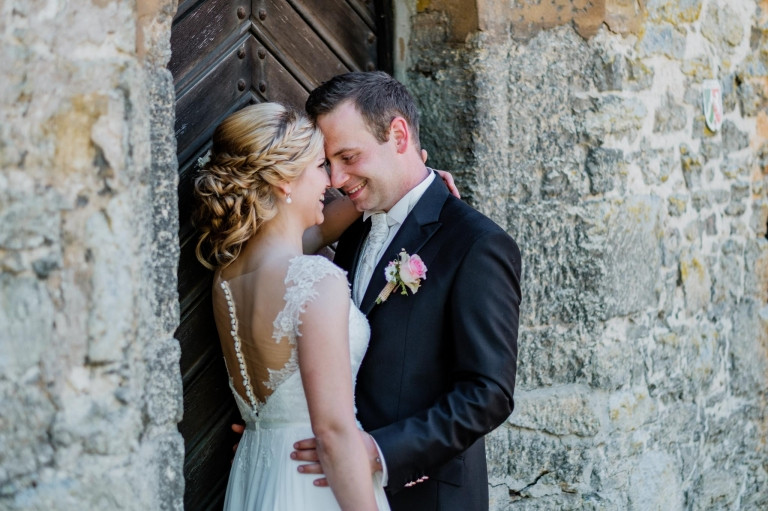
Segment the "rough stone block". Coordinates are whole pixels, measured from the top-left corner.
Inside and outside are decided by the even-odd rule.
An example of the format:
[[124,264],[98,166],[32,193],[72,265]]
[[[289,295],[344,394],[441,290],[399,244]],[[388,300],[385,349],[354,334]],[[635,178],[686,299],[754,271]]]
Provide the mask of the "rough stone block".
[[589,148],[586,161],[586,171],[590,180],[590,191],[594,194],[600,194],[608,192],[614,189],[618,174],[622,166],[624,159],[623,151],[615,149],[599,148]]
[[741,285],[735,285],[742,282],[742,270],[744,262],[744,249],[742,243],[733,239],[728,239],[723,244],[721,250],[721,255],[717,264],[716,271],[713,271],[713,280],[712,299],[713,303],[722,303],[727,300],[736,302],[743,295],[743,289]]
[[59,448],[74,446],[86,453],[94,455],[127,455],[137,448],[143,425],[140,410],[131,403],[125,405],[115,398],[114,392],[106,393],[114,383],[102,380],[90,381],[89,385],[99,388],[97,396],[84,392],[80,394],[68,393],[62,396],[59,405],[63,407],[57,414],[51,429],[52,442]]
[[[543,283],[525,290],[529,306],[523,313],[523,324],[537,324],[541,321],[550,322],[577,323],[583,321],[587,324],[619,314],[626,314],[646,307],[656,300],[656,279],[660,265],[660,242],[659,217],[662,201],[651,197],[636,197],[624,201],[590,203],[576,210],[558,210],[545,203],[537,207],[512,205],[510,223],[520,225],[515,237],[521,245],[527,247],[528,254],[546,253],[547,257],[528,257],[529,263],[523,268],[523,281]],[[537,275],[549,275],[545,283]]]
[[591,218],[592,224],[590,243],[596,242],[604,248],[603,257],[603,272],[601,280],[600,296],[604,304],[603,318],[607,318],[639,311],[645,307],[655,303],[657,299],[657,290],[656,286],[661,264],[660,258],[661,220],[662,203],[658,198],[646,196],[635,196],[621,202],[617,202],[602,210],[603,218]]
[[768,202],[761,200],[762,201],[757,201],[752,204],[752,214],[750,220],[750,227],[758,237],[765,237],[768,230]]
[[32,371],[16,381],[0,380],[0,408],[4,411],[0,415],[0,469],[0,507],[4,496],[13,494],[21,488],[35,481],[37,471],[53,462],[54,450],[48,439],[48,432],[56,411],[55,406],[40,383],[38,372]]
[[673,25],[665,23],[648,25],[644,35],[638,41],[637,48],[640,55],[644,57],[655,55],[664,55],[672,59],[679,60],[683,60],[685,54],[686,44],[686,37],[684,30]]
[[645,65],[640,59],[636,60],[630,60],[628,64],[628,70],[627,81],[624,88],[631,91],[640,91],[649,89],[653,82],[655,73],[653,69]]
[[687,123],[688,118],[686,109],[683,105],[677,104],[668,94],[666,102],[655,112],[654,126],[653,131],[656,133],[670,133],[676,131],[680,131],[684,129]]
[[706,162],[707,161],[714,160],[720,158],[722,153],[722,144],[710,139],[702,139],[700,146],[700,151]]
[[749,168],[748,164],[740,159],[725,157],[720,165],[720,171],[728,179],[741,179],[749,177]]
[[629,509],[639,511],[653,509],[662,509],[672,511],[684,510],[684,496],[681,477],[674,457],[665,452],[650,451],[643,454],[638,461],[630,476],[629,497]]
[[646,5],[648,12],[648,16],[651,21],[658,22],[662,21],[674,24],[681,24],[694,22],[698,19],[701,12],[702,4],[703,0],[647,0]]
[[704,190],[700,190],[692,193],[691,198],[691,203],[693,207],[696,211],[700,211],[707,208],[711,207],[711,200],[710,193]]
[[649,185],[659,185],[668,181],[668,180],[673,173],[679,170],[680,160],[673,149],[653,149],[649,148],[651,142],[644,138],[640,144],[641,150],[628,156],[629,161],[637,164],[642,173],[644,182]]
[[744,281],[745,294],[763,302],[768,302],[768,241],[764,238],[757,238],[748,241],[745,248],[745,283]]
[[731,201],[726,207],[724,211],[726,215],[733,217],[738,217],[742,215],[746,212],[746,205],[742,202],[735,201]]
[[736,152],[749,146],[749,134],[738,129],[736,125],[731,120],[724,120],[722,127],[722,131],[723,149],[725,153]]
[[614,137],[620,139],[634,140],[642,127],[647,111],[645,104],[641,101],[633,98],[629,99],[613,96],[607,96],[596,99],[592,110],[588,112],[584,121],[586,133],[598,141],[602,141],[609,137]]
[[[586,490],[589,486],[589,471],[594,462],[594,455],[589,446],[590,442],[576,437],[568,438],[551,436],[504,425],[486,437],[487,455],[489,462],[489,480],[490,484],[506,484],[512,493],[519,494],[524,490],[534,494],[540,490],[549,491],[553,484],[568,490]],[[541,481],[547,488],[533,488]]]
[[50,246],[60,244],[60,210],[62,202],[55,191],[48,189],[41,189],[19,194],[18,196],[0,196],[0,249],[13,250],[23,250],[34,249],[45,245]]
[[54,306],[48,291],[42,282],[34,278],[1,274],[0,279],[0,374],[9,379],[15,379],[37,365],[42,357],[52,346],[54,338]]
[[751,395],[766,395],[768,384],[764,375],[768,373],[768,309],[759,302],[750,297],[735,306],[732,330],[730,337],[730,352],[728,360],[730,377],[734,395],[747,399]]
[[[590,378],[589,382],[592,387],[612,391],[631,384],[642,374],[642,358],[637,347],[628,347],[627,343],[628,335],[624,332],[617,332],[613,334],[610,328],[601,337],[600,341],[590,347],[591,353],[589,364],[583,370]],[[639,340],[633,337],[633,341]]]
[[144,397],[144,408],[147,415],[154,424],[174,424],[181,421],[183,410],[183,397],[181,377],[178,367],[180,356],[180,348],[177,340],[171,338],[151,343],[147,348],[147,384]]
[[733,9],[729,4],[710,4],[702,18],[701,31],[702,35],[709,40],[717,45],[720,50],[727,54],[740,44],[745,35],[741,18]]
[[757,79],[749,80],[743,78],[737,89],[740,108],[742,115],[748,117],[755,117],[768,106],[768,99],[766,96],[766,88],[768,85],[763,78],[758,81]]
[[145,471],[154,474],[148,481],[151,485],[150,490],[155,494],[159,503],[158,510],[163,511],[183,511],[184,479],[183,467],[184,451],[184,440],[178,432],[170,432],[165,434],[152,437],[143,445],[140,454]]
[[107,214],[100,212],[95,214],[89,219],[86,227],[87,247],[92,255],[93,265],[91,284],[93,291],[93,303],[88,318],[88,359],[92,362],[115,362],[123,359],[123,351],[129,342],[134,324],[134,284],[131,259],[126,257],[125,249],[126,241],[132,231],[130,227],[132,214],[127,210],[128,206],[119,198],[114,198]]
[[519,338],[519,355],[517,371],[517,389],[534,389],[539,387],[574,383],[589,384],[592,380],[594,371],[591,366],[592,352],[589,334],[579,333],[577,329],[539,328],[534,330],[522,329]]
[[696,496],[692,499],[692,504],[690,508],[694,511],[700,511],[714,509],[734,509],[739,492],[740,482],[737,474],[732,471],[714,468],[707,471],[700,476],[693,486],[692,494]]
[[687,311],[694,314],[698,311],[705,309],[709,303],[710,299],[710,293],[711,279],[706,263],[700,254],[690,252],[687,250],[681,254],[680,263],[680,277],[685,296],[686,306]]
[[658,411],[656,403],[650,397],[646,389],[641,387],[615,393],[609,397],[608,406],[608,414],[610,421],[609,426],[613,429],[627,432],[641,428],[655,420]]
[[600,422],[587,388],[571,387],[557,387],[559,388],[519,392],[515,396],[515,410],[508,421],[511,425],[531,430],[535,430],[558,436],[567,435],[575,435],[583,437],[594,436],[600,430]]
[[701,155],[692,152],[690,148],[687,144],[681,144],[680,149],[680,161],[683,174],[687,188],[693,192],[700,188],[702,184],[702,171],[704,163]]
[[668,211],[669,215],[674,217],[681,216],[687,211],[688,196],[683,194],[675,194],[668,198]]

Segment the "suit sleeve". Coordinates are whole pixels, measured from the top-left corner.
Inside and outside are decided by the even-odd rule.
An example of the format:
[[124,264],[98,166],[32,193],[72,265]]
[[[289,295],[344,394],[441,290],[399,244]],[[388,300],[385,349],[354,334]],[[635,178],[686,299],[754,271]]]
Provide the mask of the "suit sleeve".
[[429,474],[430,470],[448,461],[505,421],[512,412],[517,359],[517,338],[519,321],[521,257],[515,241],[502,231],[487,233],[474,242],[461,262],[450,290],[445,312],[446,338],[443,342],[449,343],[452,351],[451,386],[431,407],[415,415],[371,432],[383,452],[389,472],[389,489],[396,490],[408,482]]

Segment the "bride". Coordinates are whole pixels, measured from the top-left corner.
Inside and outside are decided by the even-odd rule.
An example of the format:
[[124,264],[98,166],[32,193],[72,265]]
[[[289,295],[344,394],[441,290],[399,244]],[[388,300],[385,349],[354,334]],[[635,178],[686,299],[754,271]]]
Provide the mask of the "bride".
[[[213,293],[214,316],[234,396],[246,426],[231,468],[224,509],[231,510],[389,510],[375,459],[369,459],[372,438],[359,428],[355,418],[354,378],[367,347],[370,329],[363,314],[351,304],[349,287],[344,272],[322,256],[309,255],[336,238],[359,214],[346,198],[332,202],[326,213],[334,218],[324,223],[324,193],[330,185],[321,134],[304,115],[274,102],[245,107],[224,120],[214,133],[210,159],[195,181],[195,191],[200,203],[195,220],[201,234],[197,247],[198,260],[215,271]],[[299,472],[290,458],[294,441],[314,436],[317,440],[317,452],[331,490]]]

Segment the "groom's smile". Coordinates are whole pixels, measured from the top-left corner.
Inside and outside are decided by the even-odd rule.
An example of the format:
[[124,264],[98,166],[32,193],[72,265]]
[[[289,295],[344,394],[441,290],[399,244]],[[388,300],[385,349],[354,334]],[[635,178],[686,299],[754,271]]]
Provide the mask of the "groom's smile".
[[352,187],[344,187],[343,190],[348,196],[353,201],[360,196],[360,192],[364,189],[367,184],[367,180],[363,180],[358,184]]

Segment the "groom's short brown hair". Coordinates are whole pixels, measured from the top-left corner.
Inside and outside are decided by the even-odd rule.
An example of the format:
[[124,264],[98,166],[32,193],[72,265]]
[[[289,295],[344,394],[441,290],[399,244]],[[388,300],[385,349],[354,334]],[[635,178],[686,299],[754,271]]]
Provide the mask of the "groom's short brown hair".
[[352,101],[364,119],[370,131],[379,142],[383,143],[387,141],[390,124],[395,117],[400,116],[404,118],[411,128],[415,145],[419,149],[419,114],[414,101],[405,86],[385,72],[375,71],[371,72],[354,72],[338,75],[313,90],[308,97],[305,107],[308,114],[315,122],[319,116],[331,112],[340,104],[348,100]]

